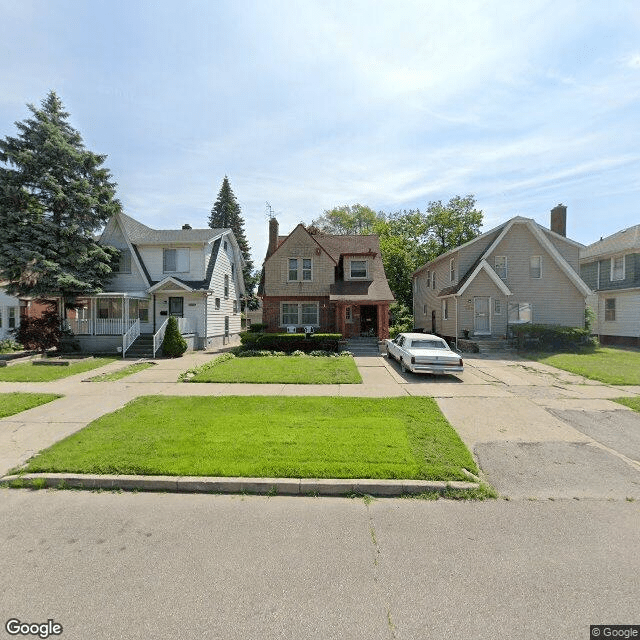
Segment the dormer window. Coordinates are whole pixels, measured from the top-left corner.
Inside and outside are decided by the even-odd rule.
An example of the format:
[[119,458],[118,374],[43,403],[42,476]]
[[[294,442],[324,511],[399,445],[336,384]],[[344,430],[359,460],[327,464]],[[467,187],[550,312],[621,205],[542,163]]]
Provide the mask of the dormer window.
[[288,281],[305,281],[309,282],[312,281],[312,258],[289,258],[288,263]]
[[620,281],[625,279],[625,256],[620,256],[616,257],[611,257],[611,268],[610,281]]
[[353,279],[367,278],[367,260],[350,260],[350,277]]
[[189,271],[189,248],[177,248],[175,249],[163,249],[163,272],[168,273],[174,272],[185,273]]

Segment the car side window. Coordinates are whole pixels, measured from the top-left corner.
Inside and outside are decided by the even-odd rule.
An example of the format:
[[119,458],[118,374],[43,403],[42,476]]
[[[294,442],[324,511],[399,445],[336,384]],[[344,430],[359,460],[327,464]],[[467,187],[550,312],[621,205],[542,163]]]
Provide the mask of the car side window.
[[404,337],[400,337],[398,343],[399,346],[402,346],[404,343]]

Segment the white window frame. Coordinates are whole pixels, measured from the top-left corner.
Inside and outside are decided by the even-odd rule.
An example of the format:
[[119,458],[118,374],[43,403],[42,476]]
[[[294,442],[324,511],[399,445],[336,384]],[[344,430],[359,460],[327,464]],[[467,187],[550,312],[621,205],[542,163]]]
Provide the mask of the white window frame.
[[616,298],[605,298],[604,317],[604,322],[616,322]]
[[426,288],[429,289],[431,288],[431,271],[429,270],[427,270],[426,275]]
[[[615,256],[611,258],[610,267],[610,282],[618,281],[622,281],[625,279],[626,265],[626,255],[620,256]],[[617,271],[615,267],[615,262],[619,260],[623,261],[622,262],[621,272],[620,270],[621,275],[616,275]]]
[[[352,280],[364,280],[368,279],[369,273],[368,264],[368,260],[364,259],[349,259],[349,278]],[[354,276],[353,273],[353,267],[354,263],[364,263],[364,275],[360,275]]]
[[19,325],[19,307],[13,306],[7,308],[8,312],[7,321],[7,327],[9,330],[17,328]]
[[502,315],[502,303],[501,299],[497,298],[493,298],[494,306],[494,315]]
[[449,268],[450,274],[450,282],[454,282],[456,279],[456,277],[455,258],[451,258],[450,261],[450,270]]
[[214,304],[215,310],[220,310],[221,306],[221,300],[218,296],[217,298],[215,298]]
[[[282,301],[280,304],[280,327],[293,326],[311,326],[318,327],[320,326],[319,307],[319,302],[315,301]],[[315,322],[310,321],[307,316],[306,320],[303,313],[303,306],[313,306],[315,309]],[[296,322],[291,322],[293,319],[293,311],[288,311],[288,322],[285,322],[284,313],[284,305],[295,305],[297,320]]]
[[[533,279],[542,279],[542,255],[531,255],[530,258],[530,277]],[[534,259],[537,259],[538,263],[537,268],[537,275],[535,275],[536,268],[533,263]]]
[[[289,257],[287,260],[287,282],[313,282],[313,259],[306,257]],[[293,267],[293,263],[295,263],[295,268]],[[295,278],[291,276],[295,274]]]
[[[190,270],[190,251],[188,247],[177,247],[175,248],[163,248],[163,273],[188,273]],[[167,268],[167,257],[170,251],[174,253],[175,259],[174,269]]]
[[[496,255],[494,259],[494,269],[497,275],[503,280],[507,280],[508,274],[508,261],[507,256],[501,255],[500,256]],[[504,260],[504,264],[503,268],[498,266],[498,259]],[[502,269],[504,269],[504,275],[501,275]]]
[[444,320],[448,320],[449,318],[449,307],[448,303],[449,299],[445,297],[442,301],[442,319]]
[[432,276],[432,290],[435,290],[436,288],[436,273],[437,272],[433,271]]
[[[518,324],[533,323],[533,305],[528,302],[510,302],[508,305],[508,324]],[[525,308],[528,308],[529,319],[522,319],[521,317],[522,313],[521,310],[525,311]],[[517,308],[517,319],[512,318],[512,311],[514,311],[514,308]]]
[[229,275],[225,273],[224,278],[224,289],[223,294],[224,292],[224,298],[227,299],[229,298]]

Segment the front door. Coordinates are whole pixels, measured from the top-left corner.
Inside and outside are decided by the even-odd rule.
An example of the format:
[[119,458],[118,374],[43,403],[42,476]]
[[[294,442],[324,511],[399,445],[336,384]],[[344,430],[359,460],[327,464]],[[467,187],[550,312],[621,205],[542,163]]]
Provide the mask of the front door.
[[483,335],[488,335],[492,332],[490,330],[489,307],[489,297],[483,297],[474,297],[474,334]]
[[183,316],[183,301],[184,301],[183,297],[169,297],[169,315],[182,318]]

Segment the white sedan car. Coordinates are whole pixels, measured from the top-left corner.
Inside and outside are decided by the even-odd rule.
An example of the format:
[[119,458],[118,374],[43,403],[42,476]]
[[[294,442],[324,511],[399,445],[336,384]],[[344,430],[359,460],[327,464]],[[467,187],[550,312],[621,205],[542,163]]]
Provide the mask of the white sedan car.
[[418,333],[400,333],[395,339],[386,341],[386,347],[388,356],[398,361],[403,372],[408,371],[415,373],[446,374],[459,373],[463,371],[463,360],[458,354],[451,350],[445,340],[435,335]]

